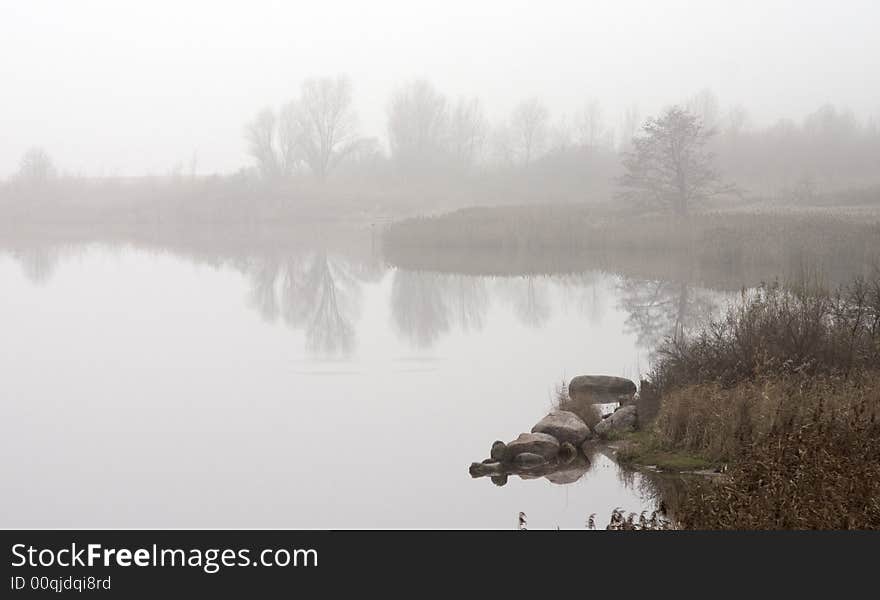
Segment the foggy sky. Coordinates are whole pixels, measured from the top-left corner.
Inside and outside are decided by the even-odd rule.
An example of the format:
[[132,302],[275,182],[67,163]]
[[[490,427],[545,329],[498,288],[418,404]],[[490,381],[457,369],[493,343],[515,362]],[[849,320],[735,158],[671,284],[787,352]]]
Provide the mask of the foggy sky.
[[242,134],[244,122],[265,105],[277,106],[295,96],[303,77],[344,74],[352,77],[362,133],[383,138],[388,97],[398,84],[425,77],[452,98],[462,94],[481,97],[492,120],[502,119],[519,100],[536,94],[547,103],[556,119],[594,98],[602,103],[609,126],[614,126],[628,104],[637,103],[643,116],[707,87],[717,94],[723,107],[741,102],[759,125],[785,116],[799,119],[827,101],[850,108],[861,117],[880,114],[880,36],[875,35],[880,9],[873,1],[814,2],[787,0],[752,2],[630,0],[609,2],[505,1],[284,2],[267,0],[231,2],[1,0],[0,15],[0,178],[15,172],[21,154],[32,145],[45,146],[64,172],[94,175],[163,174],[196,154],[200,173],[228,172],[248,164]]

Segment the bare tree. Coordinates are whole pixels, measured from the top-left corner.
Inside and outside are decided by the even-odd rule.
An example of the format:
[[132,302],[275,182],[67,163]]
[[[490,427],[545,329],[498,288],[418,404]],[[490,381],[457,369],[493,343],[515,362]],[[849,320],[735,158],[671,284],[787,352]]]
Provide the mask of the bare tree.
[[314,78],[303,81],[300,100],[290,106],[291,113],[289,126],[295,128],[295,145],[301,157],[319,179],[323,180],[336,165],[355,148],[358,142],[357,131],[357,119],[352,104],[352,86],[350,80],[345,77],[334,78]]
[[701,120],[702,124],[709,129],[714,129],[718,127],[720,119],[720,112],[718,99],[714,92],[709,88],[705,88],[687,100],[686,106],[687,110]]
[[472,167],[477,161],[482,153],[487,131],[487,121],[480,101],[476,98],[460,98],[452,111],[449,126],[449,149],[453,157],[460,166],[467,168]]
[[302,155],[300,148],[301,129],[299,122],[299,103],[294,100],[289,102],[281,108],[279,118],[277,135],[278,139],[278,159],[280,172],[287,176],[294,174],[301,163]]
[[633,104],[626,108],[623,116],[622,125],[622,130],[620,142],[621,149],[629,149],[631,141],[638,131],[641,123],[640,113],[637,105]]
[[741,104],[737,104],[729,109],[727,113],[726,124],[724,130],[725,134],[731,137],[735,137],[742,133],[747,127],[749,120],[748,112]]
[[55,177],[57,173],[55,166],[48,154],[43,148],[35,147],[26,151],[21,159],[18,172],[18,179],[30,185],[40,185],[44,184]]
[[596,149],[603,141],[605,129],[603,122],[603,112],[601,106],[597,100],[590,100],[584,107],[578,116],[577,125],[580,144],[590,150]]
[[521,163],[526,166],[544,149],[548,135],[549,111],[536,97],[520,103],[513,112],[510,121],[510,134],[513,145]]
[[276,179],[281,173],[281,169],[277,147],[276,116],[273,110],[267,107],[260,111],[254,119],[245,126],[245,137],[248,143],[248,151],[255,160],[262,176],[267,179]]
[[621,194],[624,198],[642,203],[651,202],[668,207],[678,216],[686,215],[693,204],[707,199],[715,195],[734,192],[736,188],[721,183],[719,174],[714,167],[714,155],[704,147],[714,132],[705,128],[699,118],[680,107],[676,106],[667,110],[661,117],[648,120],[640,136],[633,138],[631,151],[624,154],[623,163],[626,172],[618,182],[626,189]]
[[400,89],[393,95],[389,109],[388,130],[391,153],[394,159],[405,168],[420,170],[432,164],[443,152],[448,123],[447,99],[429,83],[421,80],[409,84]]

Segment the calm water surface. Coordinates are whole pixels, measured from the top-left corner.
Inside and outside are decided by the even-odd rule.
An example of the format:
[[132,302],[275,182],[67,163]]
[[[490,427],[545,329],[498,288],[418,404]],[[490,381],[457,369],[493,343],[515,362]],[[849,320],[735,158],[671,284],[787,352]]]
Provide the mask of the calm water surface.
[[408,271],[385,264],[373,246],[340,252],[308,244],[293,251],[233,248],[214,253],[188,248],[103,242],[7,246],[0,254],[0,426],[2,527],[71,527],[514,528],[519,510],[527,513],[530,528],[582,528],[590,512],[606,518],[615,506],[637,512],[655,506],[649,487],[640,475],[626,477],[610,459],[599,454],[581,480],[569,485],[512,477],[504,488],[468,475],[468,464],[487,457],[492,440],[509,440],[526,431],[550,409],[555,385],[577,374],[596,373],[637,377],[649,367],[649,350],[660,337],[705,318],[726,295],[672,282],[628,279],[610,272],[495,277]]

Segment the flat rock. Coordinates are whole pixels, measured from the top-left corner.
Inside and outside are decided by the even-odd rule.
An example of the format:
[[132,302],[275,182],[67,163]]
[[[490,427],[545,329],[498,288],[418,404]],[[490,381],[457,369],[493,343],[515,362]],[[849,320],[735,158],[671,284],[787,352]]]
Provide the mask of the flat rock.
[[573,378],[569,384],[569,396],[573,399],[577,399],[587,395],[591,396],[595,403],[604,403],[617,401],[623,404],[631,400],[636,391],[636,384],[628,379],[620,377],[597,375],[581,375]]

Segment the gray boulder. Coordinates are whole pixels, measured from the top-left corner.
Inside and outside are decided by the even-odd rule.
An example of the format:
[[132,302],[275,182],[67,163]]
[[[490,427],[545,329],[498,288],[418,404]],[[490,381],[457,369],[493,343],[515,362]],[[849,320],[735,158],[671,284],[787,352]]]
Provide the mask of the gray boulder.
[[517,439],[511,442],[506,445],[505,458],[508,460],[512,460],[520,454],[527,453],[538,455],[547,460],[555,458],[559,452],[560,444],[558,440],[551,435],[544,433],[521,433]]
[[504,461],[507,456],[507,446],[501,441],[495,441],[492,445],[491,449],[490,454],[491,459],[495,461]]
[[636,391],[636,384],[628,379],[620,377],[595,375],[582,375],[572,379],[569,384],[569,396],[573,399],[589,398],[596,403],[603,403],[618,402],[625,404],[631,401]]
[[606,437],[612,432],[630,432],[635,430],[638,422],[638,414],[636,406],[631,404],[619,408],[613,413],[607,416],[595,426],[595,433],[601,437]]
[[513,463],[525,468],[541,466],[547,463],[547,459],[540,455],[527,452],[523,452],[514,456]]
[[590,434],[590,429],[582,419],[572,412],[556,410],[546,416],[531,429],[532,433],[540,433],[547,434],[555,438],[561,443],[568,442],[576,447],[583,443]]

